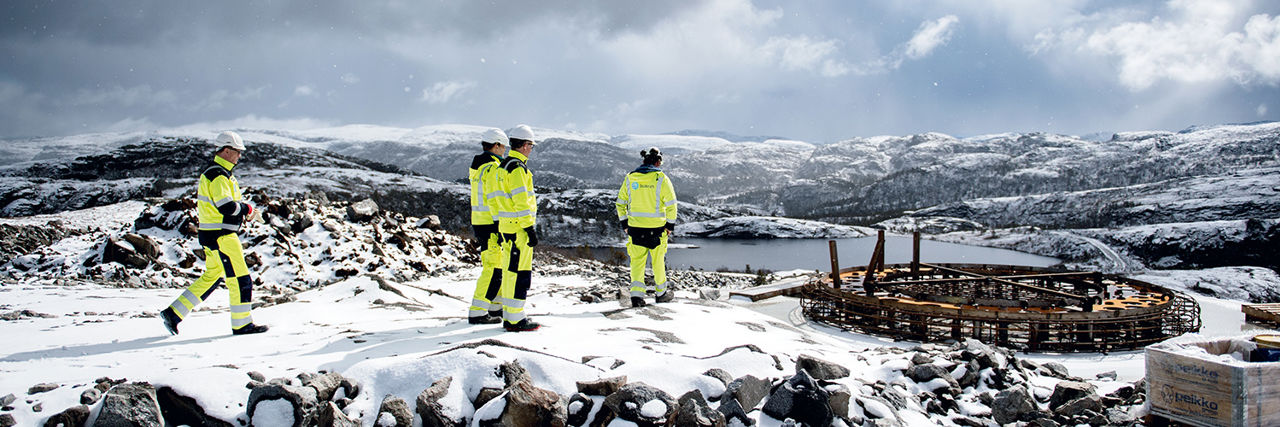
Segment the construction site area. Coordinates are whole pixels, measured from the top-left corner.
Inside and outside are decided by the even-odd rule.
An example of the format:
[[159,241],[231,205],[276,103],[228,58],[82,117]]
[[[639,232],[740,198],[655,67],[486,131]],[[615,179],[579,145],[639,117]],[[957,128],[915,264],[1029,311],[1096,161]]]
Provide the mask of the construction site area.
[[881,233],[868,266],[842,268],[835,264],[837,250],[832,242],[832,273],[799,289],[802,311],[811,320],[854,332],[921,342],[938,342],[968,338],[1029,352],[1102,352],[1139,349],[1185,333],[1197,332],[1201,329],[1200,308],[1193,298],[1157,285],[1112,274],[1087,271],[1067,271],[1049,268],[990,264],[931,264],[920,261],[917,233],[911,263],[884,264],[884,237]]

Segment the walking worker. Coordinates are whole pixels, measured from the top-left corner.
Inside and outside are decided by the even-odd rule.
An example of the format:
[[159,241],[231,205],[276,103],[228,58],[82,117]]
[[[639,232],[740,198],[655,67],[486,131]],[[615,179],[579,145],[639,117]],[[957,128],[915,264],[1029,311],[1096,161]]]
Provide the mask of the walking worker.
[[177,325],[219,285],[225,285],[229,292],[231,328],[234,335],[262,333],[268,330],[268,326],[254,324],[251,314],[252,283],[243,255],[241,243],[236,234],[245,222],[261,219],[261,211],[244,202],[236,178],[231,174],[246,148],[240,135],[226,130],[216,137],[217,150],[212,164],[205,168],[198,179],[197,208],[199,220],[198,240],[205,253],[205,272],[168,307],[161,311],[161,316],[168,331],[175,336],[178,332]]
[[532,180],[532,175],[526,164],[533,148],[536,144],[534,134],[530,127],[522,124],[509,131],[510,150],[497,171],[497,178],[504,194],[498,199],[499,230],[502,235],[502,253],[506,257],[499,295],[503,305],[504,330],[511,332],[532,331],[538,329],[540,325],[527,317],[524,311],[525,301],[531,284],[533,249],[539,243],[535,227],[536,223],[537,203]]
[[495,324],[502,322],[502,306],[497,298],[502,282],[502,241],[497,222],[498,210],[494,203],[489,203],[490,199],[503,197],[504,193],[497,179],[497,173],[508,143],[508,136],[500,129],[489,129],[483,133],[481,140],[482,153],[475,156],[469,170],[469,178],[471,189],[471,221],[473,232],[481,250],[480,254],[482,270],[479,277],[468,314],[469,324]]
[[[677,215],[677,202],[673,184],[661,169],[662,155],[658,148],[654,147],[640,151],[643,164],[626,176],[617,196],[616,206],[620,224],[628,235],[627,250],[630,260],[630,295],[633,308],[645,306],[646,291],[654,291],[657,303],[670,302],[675,296],[666,287],[665,255],[667,250],[669,234],[674,228]],[[651,260],[655,287],[646,287],[645,280],[646,259]]]

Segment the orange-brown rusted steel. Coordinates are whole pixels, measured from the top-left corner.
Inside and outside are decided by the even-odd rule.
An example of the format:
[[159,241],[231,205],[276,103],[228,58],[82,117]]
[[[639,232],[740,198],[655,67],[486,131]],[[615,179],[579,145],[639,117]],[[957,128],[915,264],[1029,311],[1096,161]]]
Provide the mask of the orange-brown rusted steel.
[[[1139,348],[1184,333],[1200,331],[1200,308],[1194,300],[1173,290],[1125,277],[1089,272],[1071,272],[1035,267],[980,264],[911,264],[852,267],[841,270],[839,287],[829,280],[814,281],[801,291],[803,311],[810,319],[851,331],[926,342],[937,342],[972,338],[1026,351],[1079,352],[1101,352]],[[855,286],[866,278],[874,287]]]

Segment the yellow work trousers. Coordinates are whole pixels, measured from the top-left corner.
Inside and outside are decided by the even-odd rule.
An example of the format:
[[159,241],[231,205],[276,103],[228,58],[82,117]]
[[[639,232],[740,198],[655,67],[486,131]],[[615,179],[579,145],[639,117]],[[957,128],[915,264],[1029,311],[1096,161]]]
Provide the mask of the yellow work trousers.
[[[630,258],[630,276],[631,282],[630,293],[631,297],[646,297],[646,290],[653,290],[656,295],[661,295],[667,291],[666,286],[667,279],[665,265],[665,256],[668,245],[668,233],[662,232],[658,247],[651,249],[635,244],[628,236],[627,251]],[[646,286],[645,275],[646,261],[651,261],[656,288]]]
[[502,285],[503,271],[502,260],[503,248],[501,236],[495,224],[484,226],[474,226],[477,239],[481,241],[481,257],[482,272],[477,282],[471,306],[468,313],[468,317],[485,317],[490,311],[502,310],[502,302],[498,295]]
[[529,236],[524,230],[518,230],[514,233],[502,235],[504,240],[502,244],[505,268],[502,277],[499,297],[503,306],[503,321],[513,324],[517,323],[526,318],[524,310],[525,302],[531,283],[533,248],[528,246]]
[[205,253],[205,272],[176,299],[170,306],[179,318],[184,318],[220,285],[225,285],[229,292],[231,324],[233,330],[240,329],[252,323],[251,308],[252,282],[243,255],[241,242],[234,232],[199,230],[198,239]]

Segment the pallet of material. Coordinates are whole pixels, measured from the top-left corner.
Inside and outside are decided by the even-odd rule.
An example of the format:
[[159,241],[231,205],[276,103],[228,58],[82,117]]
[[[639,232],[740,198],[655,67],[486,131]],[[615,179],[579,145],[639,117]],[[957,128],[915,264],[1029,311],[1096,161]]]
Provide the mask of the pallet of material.
[[1280,362],[1248,362],[1244,360],[1256,345],[1247,335],[1238,337],[1193,339],[1177,339],[1146,347],[1147,394],[1152,414],[1175,421],[1195,426],[1280,426],[1280,369]]
[[1280,303],[1271,303],[1269,304],[1243,304],[1241,310],[1245,314],[1247,322],[1268,323],[1275,325],[1280,325]]

